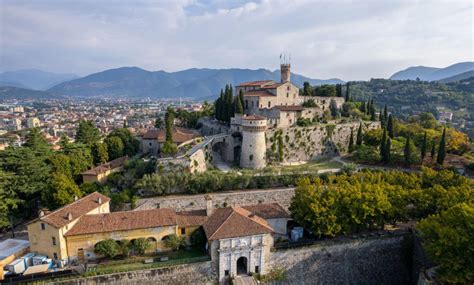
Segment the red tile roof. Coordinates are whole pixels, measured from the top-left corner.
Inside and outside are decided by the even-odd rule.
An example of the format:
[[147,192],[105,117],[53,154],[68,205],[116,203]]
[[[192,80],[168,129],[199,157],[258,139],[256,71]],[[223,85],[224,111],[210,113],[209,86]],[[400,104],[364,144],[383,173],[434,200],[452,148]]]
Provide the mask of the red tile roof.
[[[173,130],[172,137],[173,135],[173,142],[179,144],[193,139],[199,137],[199,134],[193,130],[178,127],[174,127]],[[163,143],[165,142],[166,138],[166,131],[163,129],[160,129],[156,130],[150,130],[145,133],[142,138],[147,139],[158,140],[158,142]]]
[[[88,195],[50,213],[38,219],[58,228],[64,226],[72,221],[85,215],[89,212],[102,205],[110,201],[110,198],[101,194],[97,192],[95,192]],[[68,220],[68,214],[71,214],[72,220]]]
[[71,236],[98,233],[129,230],[169,226],[177,225],[176,214],[173,209],[152,209],[150,210],[115,212],[102,214],[84,215],[80,219],[64,236]]
[[284,84],[282,83],[273,83],[275,84],[265,85],[261,88],[268,89],[273,89],[277,88],[282,85]]
[[124,156],[108,162],[88,170],[82,173],[82,175],[98,175],[117,168],[124,166],[124,163],[128,160],[128,156]]
[[259,87],[269,84],[274,83],[274,81],[272,80],[262,80],[258,81],[255,81],[245,82],[238,85],[238,87],[244,87],[261,86]]
[[210,216],[203,226],[205,232],[208,240],[212,240],[252,235],[273,233],[273,230],[269,224],[262,218],[241,207],[229,207],[227,208],[222,208],[216,209],[214,213]]
[[194,210],[192,211],[188,211],[178,212],[176,213],[177,217],[177,224],[182,227],[195,226],[200,226],[204,224],[208,217],[206,211],[207,210]]
[[290,218],[290,215],[288,213],[280,204],[276,203],[270,203],[266,204],[260,204],[247,206],[243,206],[241,207],[251,212],[260,217],[265,219],[286,218]]

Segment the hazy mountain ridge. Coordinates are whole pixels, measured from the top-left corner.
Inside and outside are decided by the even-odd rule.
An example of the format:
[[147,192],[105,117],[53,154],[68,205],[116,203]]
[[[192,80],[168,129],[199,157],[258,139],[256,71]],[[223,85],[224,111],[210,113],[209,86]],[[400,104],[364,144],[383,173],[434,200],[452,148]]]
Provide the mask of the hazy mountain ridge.
[[393,74],[389,79],[396,80],[415,80],[418,78],[425,81],[435,81],[440,80],[474,70],[474,62],[461,62],[449,66],[444,68],[429,67],[421,66],[410,67],[404,70],[399,71]]
[[23,70],[11,71],[7,71],[0,74],[0,86],[6,86],[17,87],[36,90],[46,90],[62,82],[68,81],[79,77],[74,74],[63,74],[53,73],[35,69],[25,69]]
[[[242,82],[257,80],[280,80],[280,74],[279,70],[273,71],[262,69],[255,70],[231,68],[233,69],[200,69],[194,68],[176,72],[156,71],[149,71],[136,67],[122,67],[120,68],[107,70],[89,75],[81,78],[61,83],[48,90],[53,93],[70,96],[93,97],[101,96],[110,97],[141,97],[164,98],[192,98],[213,97],[218,95],[221,88],[228,84],[236,85]],[[302,86],[304,81],[308,81],[313,85],[317,85],[327,83],[333,84],[338,83],[343,83],[343,81],[338,79],[331,79],[325,80],[313,79],[297,74],[292,74],[292,82],[298,86]]]
[[64,98],[64,96],[54,94],[44,91],[27,89],[23,88],[8,86],[0,86],[0,100],[28,100],[51,99],[57,99]]

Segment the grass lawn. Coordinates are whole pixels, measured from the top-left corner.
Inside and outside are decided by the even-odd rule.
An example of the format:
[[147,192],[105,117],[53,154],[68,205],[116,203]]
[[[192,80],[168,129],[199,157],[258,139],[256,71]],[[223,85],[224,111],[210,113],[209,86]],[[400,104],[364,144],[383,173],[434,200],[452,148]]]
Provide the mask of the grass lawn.
[[[176,252],[165,252],[154,255],[138,257],[132,257],[125,259],[108,261],[97,265],[97,266],[89,268],[89,270],[82,275],[86,276],[90,276],[137,270],[156,268],[174,265],[197,262],[209,260],[209,257],[205,251],[196,249],[185,250],[184,249]],[[154,262],[152,263],[145,264],[144,260],[153,258]],[[168,261],[159,261],[161,257],[168,257]]]

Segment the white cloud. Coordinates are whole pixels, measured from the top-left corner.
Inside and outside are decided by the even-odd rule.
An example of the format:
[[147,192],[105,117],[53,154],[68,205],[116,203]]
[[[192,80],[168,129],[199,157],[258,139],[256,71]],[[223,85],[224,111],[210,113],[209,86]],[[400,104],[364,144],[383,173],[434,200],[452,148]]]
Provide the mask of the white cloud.
[[197,0],[133,1],[61,1],[57,0],[35,1],[0,1],[0,67],[6,70],[22,68],[37,68],[60,72],[74,72],[83,74],[121,66],[138,66],[151,70],[165,70],[172,71],[194,67],[278,68],[278,56],[283,51],[292,53],[294,72],[317,78],[367,79],[371,77],[386,77],[397,70],[413,65],[445,66],[460,61],[473,60],[473,5],[471,1],[377,1],[373,0],[357,1],[243,1],[201,1]]

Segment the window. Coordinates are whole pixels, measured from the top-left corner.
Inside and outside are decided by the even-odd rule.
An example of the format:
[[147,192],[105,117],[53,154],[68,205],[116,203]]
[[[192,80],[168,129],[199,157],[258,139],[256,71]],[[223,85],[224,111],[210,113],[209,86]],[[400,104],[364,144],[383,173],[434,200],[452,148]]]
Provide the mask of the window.
[[229,270],[225,270],[224,274],[225,272],[225,276],[229,276]]
[[186,233],[185,228],[181,228],[181,235],[187,234]]
[[152,146],[152,142],[149,142],[149,146]]
[[288,84],[287,88],[288,92],[290,90],[290,86]]
[[289,93],[287,91],[286,97],[288,98],[289,97]]
[[254,102],[252,100],[251,105],[251,107],[254,107]]
[[259,266],[255,266],[255,273],[259,273]]
[[245,107],[247,110],[248,106],[248,100],[245,100]]
[[52,237],[52,245],[56,245],[56,238],[54,237]]
[[269,109],[271,106],[271,102],[269,100],[268,105]]
[[57,253],[53,253],[53,259],[57,260],[58,258]]
[[43,223],[41,223],[41,230],[45,230],[45,224]]

